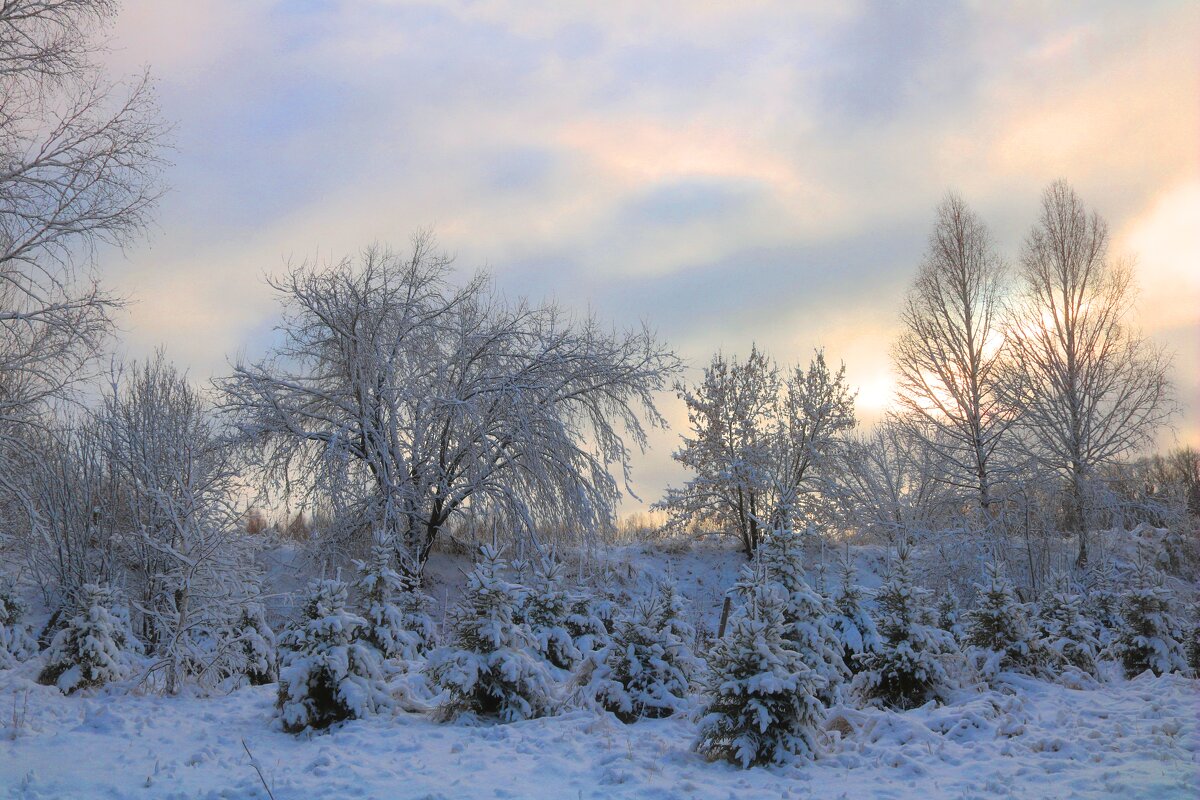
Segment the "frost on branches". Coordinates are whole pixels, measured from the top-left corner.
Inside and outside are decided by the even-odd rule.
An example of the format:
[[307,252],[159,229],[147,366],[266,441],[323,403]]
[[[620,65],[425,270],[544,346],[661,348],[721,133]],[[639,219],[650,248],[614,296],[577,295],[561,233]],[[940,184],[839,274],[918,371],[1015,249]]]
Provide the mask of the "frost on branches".
[[1069,576],[1064,573],[1054,577],[1052,589],[1041,605],[1038,620],[1038,631],[1049,657],[1057,667],[1073,667],[1089,674],[1096,675],[1096,663],[1100,645],[1097,635],[1097,626],[1083,613],[1083,598],[1075,589]]
[[285,732],[297,733],[307,728],[322,729],[342,720],[361,718],[389,705],[389,696],[382,679],[379,653],[361,639],[367,626],[366,621],[347,610],[348,590],[344,581],[322,580],[311,585],[300,622],[281,637],[278,705]]
[[843,661],[852,674],[861,671],[861,659],[866,653],[876,651],[880,645],[877,628],[864,603],[863,591],[855,582],[855,574],[852,560],[847,556],[841,560],[840,567],[841,586],[834,600],[834,613],[830,621],[834,632],[840,642]]
[[[364,633],[364,639],[377,649],[386,658],[416,659],[424,653],[432,638],[432,621],[424,611],[424,597],[414,588],[410,588],[405,580],[392,566],[395,550],[392,538],[381,531],[376,533],[369,559],[354,562],[360,575],[355,585],[360,598],[360,606],[367,624]],[[416,596],[406,597],[411,592]]]
[[55,636],[50,646],[45,665],[37,680],[44,685],[53,685],[68,694],[80,689],[100,686],[127,677],[132,669],[132,655],[142,652],[141,645],[131,631],[128,612],[113,589],[103,584],[87,584],[82,587],[79,610]]
[[603,707],[627,723],[643,718],[660,718],[684,709],[697,666],[686,637],[691,628],[678,617],[681,610],[679,596],[669,584],[663,584],[650,595],[640,600],[618,624],[596,687],[596,698]]
[[864,697],[897,709],[910,709],[942,696],[950,686],[950,679],[942,662],[943,658],[954,651],[955,644],[949,632],[924,624],[923,619],[928,603],[928,592],[913,584],[908,549],[903,547],[876,595],[878,632],[880,637],[879,650],[865,654],[861,661],[863,670],[855,679],[855,687]]
[[803,662],[813,669],[823,681],[819,691],[822,702],[834,703],[839,686],[849,677],[849,670],[843,660],[843,641],[826,619],[830,611],[824,598],[807,583],[804,573],[801,536],[795,531],[783,529],[774,531],[763,540],[761,552],[768,579],[779,584],[784,591],[786,600],[783,616],[785,628],[783,635],[787,645],[798,653]]
[[1182,626],[1173,607],[1171,593],[1164,584],[1163,575],[1146,562],[1139,561],[1131,578],[1131,587],[1124,592],[1121,600],[1119,624],[1109,652],[1121,662],[1127,677],[1133,678],[1149,669],[1157,675],[1173,672],[1187,673],[1188,668]]
[[1031,615],[1029,608],[1018,601],[1012,584],[997,562],[986,564],[986,582],[978,586],[979,594],[977,607],[970,612],[966,641],[976,665],[985,676],[991,677],[1002,671],[1029,673],[1035,672],[1043,655],[1040,641],[1029,623]]
[[486,545],[481,548],[482,557],[468,576],[464,596],[451,615],[450,645],[432,653],[428,669],[432,682],[446,692],[438,714],[445,721],[467,713],[497,717],[504,723],[545,716],[553,707],[552,681],[547,665],[531,651],[533,645],[530,635],[513,617],[520,599],[518,587],[504,580],[500,574],[506,566],[496,545]]
[[26,610],[24,604],[19,600],[15,588],[9,585],[0,584],[0,669],[10,668],[16,664],[33,657],[38,651],[37,643],[30,627],[22,622]]
[[728,634],[714,645],[705,687],[705,707],[700,719],[696,750],[710,760],[724,759],[744,767],[771,763],[783,764],[796,755],[811,756],[816,753],[816,733],[822,720],[822,706],[816,695],[822,683],[813,670],[788,646],[782,635],[788,600],[782,586],[769,580],[761,562],[747,568],[741,583],[746,602],[733,619]]

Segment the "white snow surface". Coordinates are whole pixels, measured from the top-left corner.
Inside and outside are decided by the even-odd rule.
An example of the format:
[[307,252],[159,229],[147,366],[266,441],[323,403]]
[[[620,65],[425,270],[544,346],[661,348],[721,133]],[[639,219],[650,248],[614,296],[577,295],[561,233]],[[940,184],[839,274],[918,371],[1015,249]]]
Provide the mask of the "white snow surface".
[[[437,724],[422,714],[399,711],[341,724],[325,734],[294,736],[282,732],[274,709],[275,686],[247,687],[224,696],[171,698],[117,692],[65,697],[56,688],[37,685],[29,669],[0,671],[0,695],[5,711],[0,743],[0,798],[267,798],[243,745],[244,738],[277,800],[292,798],[918,798],[1132,798],[1192,800],[1200,794],[1200,691],[1195,679],[1143,676],[1082,690],[1011,676],[997,691],[961,692],[952,704],[900,713],[835,707],[826,724],[822,756],[816,761],[744,771],[724,763],[708,763],[690,750],[697,729],[686,715],[628,725],[588,711],[512,724]],[[19,724],[14,731],[8,711],[15,707]]]

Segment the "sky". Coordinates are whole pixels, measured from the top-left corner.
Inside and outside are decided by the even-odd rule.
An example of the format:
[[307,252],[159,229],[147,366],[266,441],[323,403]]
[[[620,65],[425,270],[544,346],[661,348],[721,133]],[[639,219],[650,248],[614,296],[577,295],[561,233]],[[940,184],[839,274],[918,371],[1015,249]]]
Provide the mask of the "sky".
[[[161,346],[199,381],[228,372],[231,360],[263,352],[278,310],[263,277],[304,258],[340,258],[376,241],[403,247],[416,229],[431,228],[464,275],[486,268],[504,293],[554,301],[623,326],[648,320],[688,363],[691,381],[717,349],[744,356],[754,341],[782,362],[808,361],[815,347],[846,366],[864,424],[878,419],[893,392],[888,349],[897,332],[901,298],[921,259],[939,201],[955,189],[988,223],[1005,259],[1015,263],[1046,184],[1063,177],[1110,223],[1113,256],[1133,259],[1141,297],[1131,323],[1175,354],[1174,382],[1183,410],[1160,444],[1200,443],[1200,4],[1192,2],[985,3],[709,2],[349,2],[230,0],[127,0],[110,30],[107,66],[116,77],[151,69],[164,119],[173,125],[167,193],[147,240],[101,258],[106,282],[136,300],[121,324],[126,351],[137,357]],[[634,489],[648,503],[686,476],[670,459],[687,419],[681,402],[667,395],[662,406],[674,430],[653,435],[651,451],[634,459]]]

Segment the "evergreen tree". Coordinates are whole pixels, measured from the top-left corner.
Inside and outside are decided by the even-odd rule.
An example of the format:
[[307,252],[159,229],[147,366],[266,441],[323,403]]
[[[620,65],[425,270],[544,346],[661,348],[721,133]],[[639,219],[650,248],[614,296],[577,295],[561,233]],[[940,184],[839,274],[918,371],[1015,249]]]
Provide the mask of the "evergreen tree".
[[717,642],[711,655],[705,689],[706,705],[699,721],[699,737],[694,748],[709,760],[724,759],[744,767],[770,763],[783,764],[795,755],[812,756],[816,750],[816,734],[822,718],[822,706],[816,695],[821,680],[785,642],[782,636],[787,598],[782,587],[769,579],[760,562],[746,568],[743,580],[745,604],[734,617],[725,638]]
[[397,597],[402,595],[408,587],[405,581],[392,565],[395,548],[391,538],[377,530],[369,558],[354,562],[359,575],[355,585],[359,598],[359,606],[367,623],[362,638],[387,658],[415,659],[424,649],[424,632],[410,629],[404,613],[397,602]]
[[977,585],[979,593],[977,607],[969,613],[966,641],[982,673],[990,677],[1001,671],[1029,673],[1037,670],[1043,654],[1040,641],[1030,623],[1031,609],[1019,602],[1012,584],[1005,574],[1001,565],[994,561],[986,565],[985,583]]
[[948,632],[925,624],[923,620],[924,609],[928,608],[928,592],[913,583],[908,547],[902,546],[875,598],[878,610],[876,620],[880,641],[877,651],[868,651],[860,660],[863,669],[855,679],[855,687],[866,699],[878,701],[889,707],[904,709],[914,708],[944,695],[951,683],[941,659],[955,650],[954,640]]
[[535,651],[557,668],[570,669],[582,660],[582,654],[568,628],[567,620],[570,613],[568,606],[568,594],[562,586],[563,567],[560,562],[548,556],[539,559],[534,568],[531,583],[521,606],[520,619],[529,629],[533,637]]
[[1095,674],[1097,655],[1101,646],[1096,635],[1096,625],[1083,614],[1083,598],[1075,589],[1068,575],[1063,574],[1054,577],[1052,589],[1041,605],[1038,617],[1038,633],[1052,659],[1060,666],[1072,666],[1090,674]]
[[809,585],[805,577],[803,562],[802,538],[797,532],[786,529],[777,529],[767,536],[762,543],[762,557],[769,579],[783,587],[787,601],[784,612],[784,639],[800,656],[823,680],[819,693],[823,702],[830,704],[836,701],[838,688],[849,676],[850,672],[843,660],[843,644],[838,634],[827,620],[830,610],[824,598]]
[[128,613],[115,590],[103,584],[87,584],[81,588],[80,609],[55,636],[50,646],[45,665],[37,680],[44,685],[55,685],[67,695],[79,689],[100,686],[126,677],[131,672],[131,654],[141,654],[143,648],[131,631]]
[[1089,565],[1084,602],[1084,612],[1097,626],[1097,637],[1102,647],[1107,647],[1112,644],[1115,632],[1120,628],[1120,613],[1121,595],[1117,585],[1116,571],[1111,561],[1104,557]]
[[597,610],[597,602],[589,593],[581,592],[569,597],[567,603],[567,614],[564,620],[564,626],[574,642],[584,657],[602,650],[611,642],[611,636],[604,619]]
[[1187,660],[1192,672],[1193,677],[1200,678],[1200,616],[1193,608],[1193,615],[1189,629],[1186,647]]
[[439,717],[448,720],[468,712],[496,717],[505,722],[524,720],[547,715],[552,709],[553,692],[551,678],[544,662],[533,653],[534,643],[529,632],[515,621],[514,614],[520,599],[519,588],[500,577],[505,564],[497,547],[491,545],[481,548],[482,558],[469,575],[464,596],[452,614],[449,646],[433,653],[428,668],[432,682],[446,691],[446,698],[439,710]]
[[841,586],[833,602],[834,612],[831,618],[831,625],[841,645],[841,652],[843,661],[852,674],[861,670],[861,657],[868,652],[876,651],[880,644],[877,628],[864,602],[863,590],[855,583],[855,574],[853,562],[847,554],[840,563]]
[[299,622],[282,636],[279,643],[280,655],[278,706],[285,731],[295,733],[307,728],[322,729],[343,720],[360,718],[386,707],[390,699],[383,681],[378,651],[363,640],[369,625],[363,618],[347,610],[349,589],[343,581],[321,580],[311,586]]
[[241,671],[253,686],[265,685],[274,682],[278,676],[277,657],[277,642],[275,634],[266,621],[265,610],[260,604],[252,602],[243,606],[236,627],[234,635],[239,643],[242,657]]
[[627,615],[618,624],[606,656],[604,668],[598,672],[595,687],[597,701],[627,724],[640,718],[658,718],[668,716],[684,708],[697,665],[686,642],[678,635],[680,628],[675,622],[678,605],[677,596],[665,597],[658,589],[635,604]]
[[961,619],[961,614],[954,592],[948,589],[943,595],[937,607],[937,627],[950,633],[956,642],[960,643],[965,639],[966,631]]
[[1119,623],[1110,651],[1122,664],[1127,677],[1135,677],[1148,669],[1158,675],[1173,672],[1187,673],[1188,668],[1182,626],[1173,607],[1171,594],[1165,585],[1163,575],[1147,562],[1139,560],[1131,577],[1131,586],[1122,594]]
[[0,669],[9,668],[36,655],[38,649],[36,639],[33,635],[31,627],[23,623],[26,607],[20,600],[15,587],[4,582],[0,587]]

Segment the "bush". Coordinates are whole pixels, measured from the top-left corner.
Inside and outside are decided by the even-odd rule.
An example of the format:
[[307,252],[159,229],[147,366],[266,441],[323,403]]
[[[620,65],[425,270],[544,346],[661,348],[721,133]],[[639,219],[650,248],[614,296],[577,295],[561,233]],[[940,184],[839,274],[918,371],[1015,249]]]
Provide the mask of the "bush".
[[81,588],[80,609],[54,637],[48,652],[45,665],[37,679],[43,685],[54,685],[67,694],[82,689],[100,686],[128,677],[132,664],[131,656],[142,652],[141,645],[131,631],[128,614],[115,590],[103,584],[87,584]]
[[1122,663],[1126,676],[1132,678],[1148,669],[1157,675],[1173,672],[1186,673],[1188,669],[1182,625],[1173,606],[1171,594],[1165,586],[1162,574],[1144,561],[1139,561],[1136,566],[1130,587],[1122,594],[1119,624],[1110,652]]

